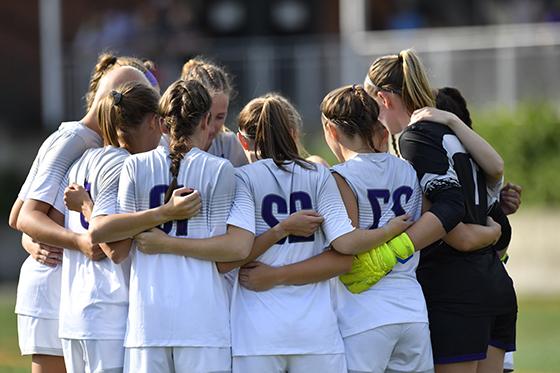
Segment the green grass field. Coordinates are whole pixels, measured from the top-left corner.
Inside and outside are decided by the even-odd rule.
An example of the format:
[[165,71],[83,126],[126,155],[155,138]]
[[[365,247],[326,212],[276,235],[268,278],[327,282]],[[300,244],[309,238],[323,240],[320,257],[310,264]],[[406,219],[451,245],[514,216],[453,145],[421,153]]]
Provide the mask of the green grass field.
[[[519,307],[518,328],[518,351],[515,355],[516,373],[545,373],[560,372],[560,298],[552,299],[548,298],[530,299],[520,299]],[[29,372],[30,358],[20,357],[17,343],[16,317],[13,312],[15,295],[11,294],[0,295],[0,373]]]

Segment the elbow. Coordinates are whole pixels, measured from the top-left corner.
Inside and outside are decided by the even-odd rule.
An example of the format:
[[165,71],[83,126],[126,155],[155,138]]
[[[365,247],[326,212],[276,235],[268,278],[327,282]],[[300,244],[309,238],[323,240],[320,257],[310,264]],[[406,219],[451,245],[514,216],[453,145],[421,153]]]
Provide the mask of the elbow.
[[496,167],[490,172],[488,176],[493,180],[500,181],[502,178],[504,174],[504,163],[502,159],[500,157],[500,159],[497,163]]
[[28,220],[25,214],[19,214],[21,215],[17,218],[16,218],[14,223],[15,225],[15,229],[16,229],[29,235],[30,236],[32,236],[31,233],[28,228],[30,227]]
[[231,261],[237,261],[246,259],[250,254],[252,249],[253,242],[246,242],[248,243],[238,242],[232,249],[232,256]]
[[469,234],[465,234],[460,241],[459,239],[458,242],[453,245],[453,248],[461,252],[468,252],[473,250],[474,243],[471,236]]
[[17,216],[13,216],[13,214],[12,213],[9,217],[9,221],[8,223],[10,227],[11,228],[15,230],[19,230],[18,227],[18,218]]
[[95,219],[93,219],[90,223],[88,233],[92,243],[95,244],[99,244],[104,242],[103,238],[101,234],[101,230],[99,229],[99,225],[95,223]]
[[116,264],[120,264],[128,257],[128,253],[123,253],[115,250],[111,250],[107,255],[110,260]]
[[224,274],[230,272],[233,268],[232,266],[227,263],[219,262],[217,262],[216,265],[217,269],[220,274]]

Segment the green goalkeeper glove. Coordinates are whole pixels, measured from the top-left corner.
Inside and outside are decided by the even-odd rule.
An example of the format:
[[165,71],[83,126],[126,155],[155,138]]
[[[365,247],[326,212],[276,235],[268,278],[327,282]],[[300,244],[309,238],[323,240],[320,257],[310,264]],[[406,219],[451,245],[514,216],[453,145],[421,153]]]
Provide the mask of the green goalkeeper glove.
[[366,252],[354,256],[351,271],[339,277],[343,284],[347,287],[349,291],[355,294],[360,293],[365,291],[382,279],[397,263],[397,259],[406,259],[414,254],[414,246],[407,234],[403,232],[386,243],[381,245]]

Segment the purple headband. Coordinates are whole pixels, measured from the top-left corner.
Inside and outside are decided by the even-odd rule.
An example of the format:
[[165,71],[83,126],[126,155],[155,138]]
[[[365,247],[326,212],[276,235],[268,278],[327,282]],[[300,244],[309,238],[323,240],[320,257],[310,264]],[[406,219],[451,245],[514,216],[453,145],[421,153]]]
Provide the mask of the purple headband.
[[156,78],[152,72],[148,69],[147,69],[144,74],[147,79],[153,87],[157,87],[158,86],[158,82]]

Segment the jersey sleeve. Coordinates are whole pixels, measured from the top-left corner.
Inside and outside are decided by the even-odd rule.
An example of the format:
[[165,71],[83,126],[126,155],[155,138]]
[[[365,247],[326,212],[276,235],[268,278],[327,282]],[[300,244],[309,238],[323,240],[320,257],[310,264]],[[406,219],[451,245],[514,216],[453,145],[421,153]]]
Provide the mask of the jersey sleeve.
[[119,184],[119,177],[123,166],[124,158],[101,170],[97,176],[98,182],[96,200],[95,200],[91,218],[103,215],[111,215],[117,213],[117,203]]
[[213,193],[209,195],[207,200],[210,237],[224,234],[226,231],[228,216],[231,208],[235,193],[236,186],[235,181],[235,171],[232,165],[228,162],[224,162],[216,178],[216,182],[213,189]]
[[134,165],[131,158],[128,158],[124,163],[119,179],[117,197],[118,195],[116,209],[118,213],[129,213],[138,211],[138,204],[136,199],[135,174]]
[[337,238],[354,230],[355,229],[352,225],[334,178],[326,168],[318,165],[318,171],[321,173],[319,186],[317,192],[317,211],[324,219],[321,227],[325,235],[328,245]]
[[53,144],[50,147],[45,153],[44,157],[40,162],[37,171],[30,188],[25,199],[35,199],[53,205],[56,199],[59,190],[58,186],[62,184],[66,173],[73,162],[81,156],[88,146],[83,139],[71,132],[67,132]]
[[56,198],[52,206],[57,210],[64,215],[66,214],[66,209],[67,211],[64,201],[64,192],[66,188],[69,184],[69,180],[68,175],[65,175],[65,176],[62,183],[60,184]]
[[235,176],[236,182],[236,187],[235,196],[231,210],[227,222],[228,225],[232,225],[249,231],[254,234],[256,234],[255,202],[248,182],[245,178],[245,174],[238,171]]
[[27,197],[27,195],[30,189],[36,174],[37,174],[39,161],[38,157],[36,157],[33,162],[33,163],[25,180],[23,185],[22,186],[18,195],[18,198],[24,202]]
[[[465,213],[464,198],[461,186],[456,173],[445,149],[429,131],[408,128],[401,136],[399,140],[401,152],[404,158],[410,162],[417,174],[422,191],[432,203],[430,210],[439,219],[447,232],[451,231],[462,219]],[[419,126],[428,126],[432,124],[423,124]]]

